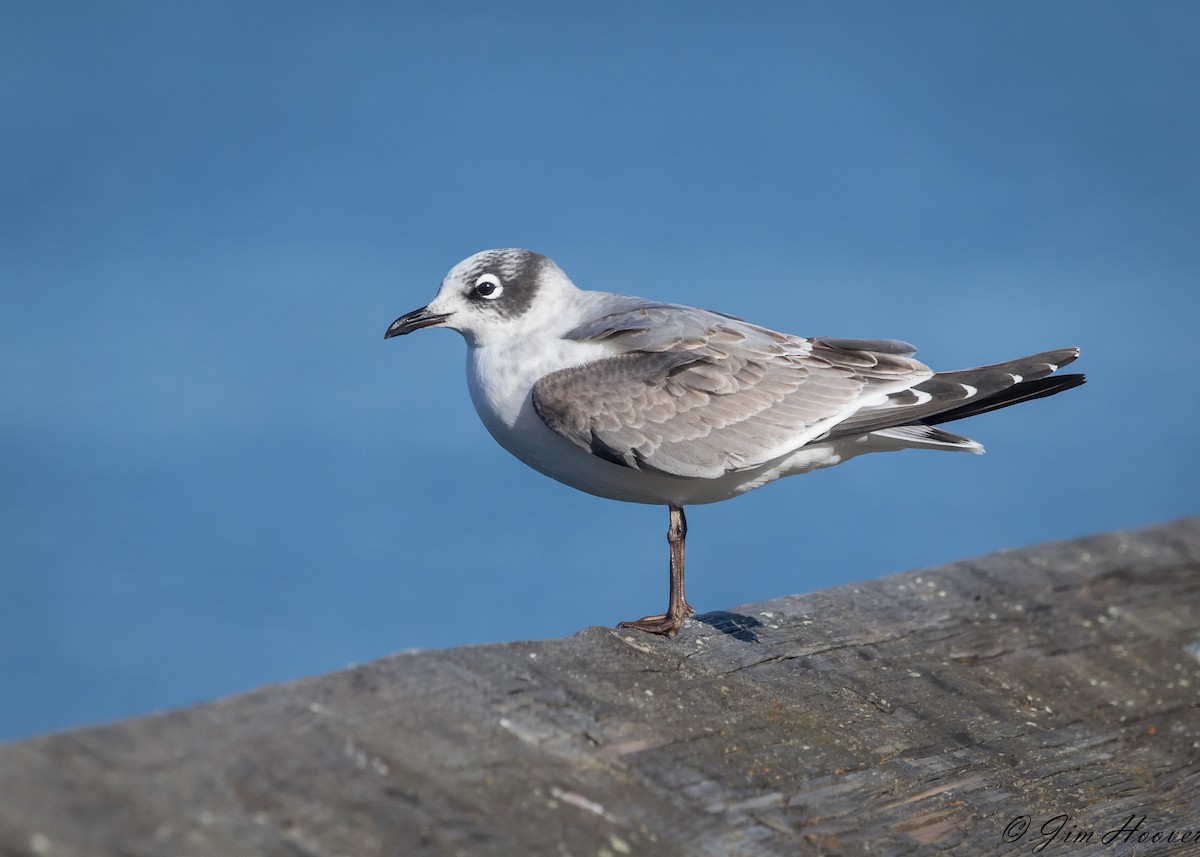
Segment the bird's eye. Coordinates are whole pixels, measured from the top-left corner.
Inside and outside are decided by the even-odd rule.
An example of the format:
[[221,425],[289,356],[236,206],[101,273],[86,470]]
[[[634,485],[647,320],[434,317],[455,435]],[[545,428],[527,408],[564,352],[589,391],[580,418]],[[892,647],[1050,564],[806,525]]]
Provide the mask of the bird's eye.
[[499,279],[491,273],[482,275],[475,281],[474,290],[477,295],[488,300],[493,300],[499,298],[503,292],[503,286]]

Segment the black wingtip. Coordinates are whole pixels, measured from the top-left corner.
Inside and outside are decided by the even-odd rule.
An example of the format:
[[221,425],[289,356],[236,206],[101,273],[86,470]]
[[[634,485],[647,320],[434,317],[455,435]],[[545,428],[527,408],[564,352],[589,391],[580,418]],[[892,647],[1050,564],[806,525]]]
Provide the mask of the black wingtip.
[[969,417],[1017,404],[1053,395],[1080,386],[1086,382],[1086,376],[1082,374],[1069,374],[1060,376],[1052,376],[1036,380],[1020,382],[991,396],[985,397],[969,403],[961,407],[939,413],[921,420],[926,425],[935,425]]

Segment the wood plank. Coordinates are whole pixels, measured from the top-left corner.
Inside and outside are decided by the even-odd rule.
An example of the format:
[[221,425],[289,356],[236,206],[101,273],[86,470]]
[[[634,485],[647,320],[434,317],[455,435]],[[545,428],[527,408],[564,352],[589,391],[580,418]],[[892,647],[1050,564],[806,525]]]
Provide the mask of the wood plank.
[[[1023,549],[702,616],[673,640],[594,627],[566,639],[412,653],[167,714],[0,746],[0,854],[51,857],[146,855],[702,855],[1033,853],[1198,853],[1200,842],[1200,517],[1163,526]],[[1138,825],[1138,830],[1100,842],[1106,833]]]

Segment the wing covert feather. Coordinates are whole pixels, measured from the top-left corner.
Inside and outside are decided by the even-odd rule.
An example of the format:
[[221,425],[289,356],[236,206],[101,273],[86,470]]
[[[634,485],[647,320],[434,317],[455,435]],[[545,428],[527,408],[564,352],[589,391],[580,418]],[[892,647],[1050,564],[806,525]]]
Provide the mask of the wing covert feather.
[[616,352],[610,357],[546,375],[533,386],[533,405],[546,426],[578,446],[605,459],[632,468],[685,477],[716,478],[729,472],[756,467],[801,447],[862,405],[929,378],[932,372],[899,349],[873,352],[778,333],[714,312],[671,305],[645,304],[587,322],[568,334],[569,339],[606,342]]

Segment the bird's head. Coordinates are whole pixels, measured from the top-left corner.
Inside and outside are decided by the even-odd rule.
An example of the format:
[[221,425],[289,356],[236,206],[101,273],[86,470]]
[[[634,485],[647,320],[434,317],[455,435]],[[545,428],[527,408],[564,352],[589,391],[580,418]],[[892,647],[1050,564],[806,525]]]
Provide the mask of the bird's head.
[[499,337],[519,335],[542,316],[553,314],[557,295],[574,288],[556,265],[547,257],[522,249],[507,248],[482,251],[460,262],[446,275],[435,298],[426,306],[403,315],[391,324],[385,333],[385,339],[406,334],[425,327],[444,327],[458,331],[474,345]]

